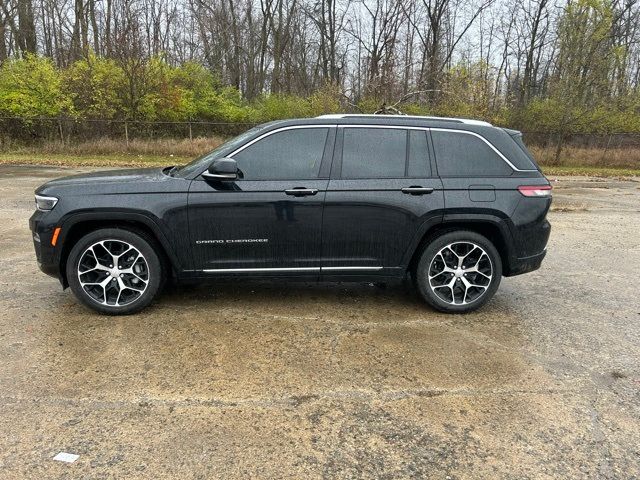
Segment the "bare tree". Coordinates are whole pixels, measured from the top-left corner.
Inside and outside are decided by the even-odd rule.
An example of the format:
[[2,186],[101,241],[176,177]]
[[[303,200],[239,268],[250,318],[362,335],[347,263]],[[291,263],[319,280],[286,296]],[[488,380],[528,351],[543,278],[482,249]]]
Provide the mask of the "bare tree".
[[[569,93],[582,92],[576,101],[583,106],[613,98],[629,99],[640,89],[640,0],[98,0],[0,0],[0,61],[33,53],[48,56],[61,68],[90,54],[114,59],[124,67],[130,88],[128,102],[134,116],[139,89],[146,88],[142,72],[152,57],[158,57],[175,66],[190,60],[204,65],[224,84],[234,87],[249,99],[270,93],[310,94],[329,83],[351,109],[366,97],[392,105],[399,99],[407,98],[433,106],[443,105],[457,94],[452,89],[459,71],[474,72],[466,82],[476,82],[462,93],[470,101],[480,100],[487,109],[495,111],[507,104],[523,110],[534,98],[549,98],[563,91],[565,78],[571,77],[579,83]],[[598,42],[584,32],[597,24]]]

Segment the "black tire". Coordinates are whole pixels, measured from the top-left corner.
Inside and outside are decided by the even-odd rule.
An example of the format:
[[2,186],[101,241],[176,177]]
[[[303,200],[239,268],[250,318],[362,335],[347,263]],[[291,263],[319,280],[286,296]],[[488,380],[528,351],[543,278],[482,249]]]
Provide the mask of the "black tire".
[[[123,315],[138,312],[150,304],[163,286],[166,277],[158,250],[158,246],[154,239],[142,232],[118,228],[107,228],[94,231],[81,238],[72,249],[66,262],[66,274],[69,285],[77,299],[90,308],[100,313],[112,315]],[[80,273],[79,267],[82,259],[84,271],[91,268],[84,265],[96,258],[94,253],[85,255],[90,247],[95,247],[98,255],[103,259],[112,258],[107,256],[111,252],[98,243],[104,241],[106,246],[111,249],[133,252],[127,257],[123,258],[123,264],[112,266],[139,270],[138,274],[109,272],[104,270],[101,263],[96,260],[92,273]],[[87,286],[88,282],[102,282],[108,279],[113,285],[107,284],[106,288],[95,284]],[[130,266],[125,262],[133,257],[136,249],[140,255]],[[116,290],[123,292],[114,299]],[[134,249],[125,250],[127,244]],[[81,282],[81,278],[85,283],[84,288]],[[88,278],[89,274],[95,278]],[[119,287],[125,284],[125,288]]]
[[[447,313],[465,313],[478,309],[492,298],[499,286],[502,275],[502,265],[500,256],[494,245],[485,237],[475,232],[458,230],[446,233],[434,238],[425,246],[414,272],[414,279],[418,292],[429,305],[438,310]],[[472,254],[464,258],[462,266],[458,265],[455,273],[447,270],[452,270],[459,256],[446,247],[451,244],[463,256],[467,249]],[[486,273],[491,272],[490,278],[478,272],[464,272],[464,269],[474,268],[470,264],[479,265],[478,269]],[[486,257],[482,255],[479,249],[472,250],[474,245],[484,251]],[[429,274],[436,275],[432,279],[434,289],[430,283]],[[447,285],[453,283],[453,289]],[[470,286],[478,284],[483,287]]]

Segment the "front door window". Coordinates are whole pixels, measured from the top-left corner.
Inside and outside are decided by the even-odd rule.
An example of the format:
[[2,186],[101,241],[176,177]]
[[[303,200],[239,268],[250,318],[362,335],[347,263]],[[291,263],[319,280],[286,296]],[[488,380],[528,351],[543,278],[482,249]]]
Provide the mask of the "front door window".
[[329,128],[302,128],[285,130],[264,137],[233,155],[241,172],[243,180],[297,180],[314,179],[318,177]]

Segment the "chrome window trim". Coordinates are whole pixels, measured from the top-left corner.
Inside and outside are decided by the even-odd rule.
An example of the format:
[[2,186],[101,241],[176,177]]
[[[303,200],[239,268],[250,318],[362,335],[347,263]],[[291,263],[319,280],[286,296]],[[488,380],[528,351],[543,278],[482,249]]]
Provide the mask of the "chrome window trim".
[[478,138],[488,145],[512,170],[519,172],[534,172],[538,170],[534,169],[519,169],[498,150],[491,142],[481,135],[475,132],[451,128],[429,127],[408,126],[396,125],[381,125],[359,124],[342,124],[338,125],[332,124],[321,124],[317,125],[295,125],[278,128],[263,134],[238,148],[228,155],[230,158],[262,139],[279,132],[297,129],[322,128],[370,128],[393,129],[432,131],[440,131],[465,134],[474,136]]
[[480,139],[488,145],[512,170],[519,172],[535,172],[535,169],[519,169],[511,162],[489,141],[481,135],[475,132],[451,128],[429,127],[402,126],[400,125],[369,125],[365,124],[359,125],[353,125],[350,124],[346,125],[338,125],[338,128],[376,128],[399,129],[417,130],[440,131],[465,134],[474,136]]
[[247,143],[241,146],[226,156],[229,158],[233,158],[233,156],[239,153],[250,146],[262,139],[279,132],[290,130],[298,129],[321,128],[334,128],[337,126],[334,124],[324,124],[320,125],[296,125],[283,127],[272,130],[263,134],[259,136]]
[[342,124],[336,126],[339,128],[370,128],[393,129],[416,130],[422,130],[426,131],[431,129],[431,127],[406,126],[398,125],[383,125],[361,124]]

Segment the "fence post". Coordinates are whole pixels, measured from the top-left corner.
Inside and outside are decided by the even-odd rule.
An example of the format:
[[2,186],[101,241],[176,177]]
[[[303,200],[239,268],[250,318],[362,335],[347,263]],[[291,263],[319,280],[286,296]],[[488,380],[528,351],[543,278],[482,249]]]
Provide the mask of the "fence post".
[[193,140],[192,133],[192,126],[191,122],[188,123],[189,129],[189,138],[191,142]]
[[563,133],[559,133],[561,134],[558,134],[558,140],[552,165],[556,165],[554,166],[560,165],[560,160],[565,139],[565,135]]
[[128,128],[128,123],[125,119],[124,125],[125,129],[125,138],[126,146],[128,149],[129,145],[129,141]]
[[59,131],[61,143],[64,144],[64,137],[62,123],[62,121],[59,117],[58,121]]
[[602,154],[600,162],[601,164],[606,165],[606,157],[611,143],[612,137],[612,136],[613,135],[609,134],[607,142],[604,150]]

